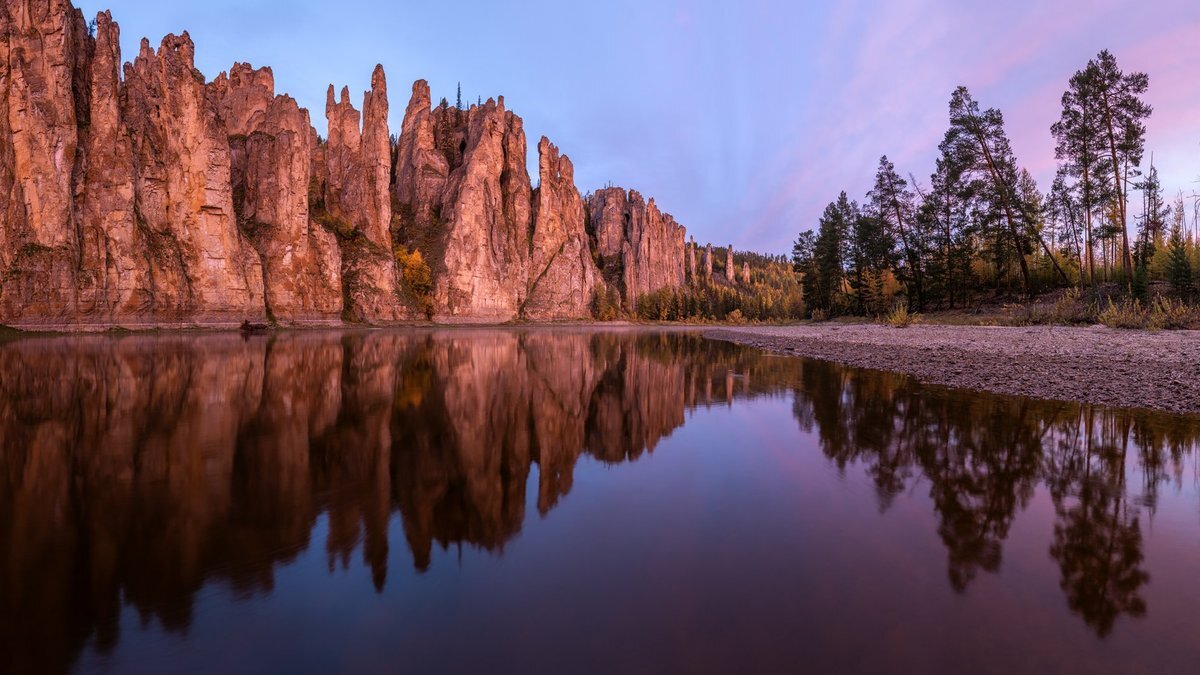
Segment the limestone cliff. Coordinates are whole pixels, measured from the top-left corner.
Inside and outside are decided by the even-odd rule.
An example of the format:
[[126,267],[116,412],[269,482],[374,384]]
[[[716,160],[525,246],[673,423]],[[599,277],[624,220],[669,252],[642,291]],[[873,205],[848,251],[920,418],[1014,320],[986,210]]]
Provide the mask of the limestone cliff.
[[310,219],[308,190],[312,174],[311,159],[317,142],[306,112],[289,96],[275,96],[273,72],[268,68],[254,69],[248,64],[235,64],[228,75],[220,75],[213,85],[228,132],[232,163],[232,189],[238,221],[262,257],[266,308],[273,320],[288,324],[330,323],[340,320],[342,310],[341,259],[335,235]]
[[543,136],[538,146],[540,180],[534,201],[534,224],[531,245],[530,291],[523,310],[525,317],[536,320],[555,320],[589,318],[593,291],[601,276],[592,258],[584,224],[585,216],[583,201],[574,184],[574,172],[572,162]]
[[106,11],[90,26],[68,0],[6,0],[0,4],[0,324],[26,328],[97,329],[113,326],[226,326],[270,320],[285,325],[355,322],[386,323],[426,317],[449,323],[589,318],[597,287],[608,297],[620,290],[629,305],[641,294],[684,283],[693,267],[680,225],[636,192],[614,188],[598,192],[586,205],[574,182],[574,165],[544,138],[539,145],[539,178],[536,192],[526,167],[527,145],[523,122],[499,99],[469,107],[431,106],[429,84],[416,81],[396,146],[389,141],[387,83],[382,67],[376,67],[360,113],[351,103],[349,89],[327,95],[328,141],[320,141],[307,113],[291,97],[276,94],[272,70],[238,63],[210,83],[194,66],[194,46],[188,34],[166,36],[156,50],[144,39],[134,60],[122,67],[119,26]]
[[325,166],[321,174],[323,200],[316,205],[322,219],[340,232],[344,313],[349,320],[372,323],[395,321],[415,317],[415,310],[403,301],[398,292],[398,282],[391,237],[390,159],[391,155],[387,123],[388,105],[385,73],[380,65],[373,72],[371,90],[365,93],[360,127],[360,114],[349,101],[349,88],[342,88],[340,100],[335,99],[333,85],[328,88],[326,108],[329,134],[327,143],[321,151]]
[[433,270],[432,312],[435,319],[444,322],[483,322],[508,321],[518,317],[527,292],[532,190],[525,165],[526,141],[521,118],[506,110],[503,97],[463,110],[443,104],[431,109],[428,83],[416,81],[397,148],[394,194],[397,207],[397,231],[401,244],[421,251]]
[[211,91],[194,65],[194,46],[187,33],[167,36],[156,53],[144,39],[137,59],[125,67],[123,118],[128,128],[134,158],[135,220],[146,236],[153,315],[156,321],[217,324],[266,319],[261,264],[255,250],[237,228],[230,180],[231,162],[227,135]]

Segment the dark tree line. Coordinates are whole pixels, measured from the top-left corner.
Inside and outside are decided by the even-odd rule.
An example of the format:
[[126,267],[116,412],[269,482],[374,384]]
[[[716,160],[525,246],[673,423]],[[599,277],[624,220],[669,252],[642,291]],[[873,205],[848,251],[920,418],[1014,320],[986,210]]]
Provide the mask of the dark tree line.
[[[1197,241],[1188,232],[1181,195],[1174,209],[1166,205],[1157,171],[1152,166],[1142,178],[1146,125],[1153,108],[1143,100],[1150,81],[1145,73],[1123,73],[1111,53],[1105,50],[1071,77],[1062,99],[1061,118],[1051,126],[1060,168],[1050,192],[1043,194],[1031,174],[1020,165],[1008,138],[1001,110],[981,107],[964,86],[954,90],[948,105],[948,124],[927,189],[901,174],[886,156],[881,157],[872,188],[861,205],[842,192],[823,212],[815,230],[804,231],[794,244],[792,262],[801,277],[808,309],[826,313],[879,314],[902,302],[911,310],[960,307],[984,293],[1032,296],[1045,289],[1116,282],[1130,294],[1143,296],[1149,280],[1169,281],[1177,295],[1187,299],[1193,291]],[[1131,220],[1129,213],[1130,190],[1142,192],[1142,216]],[[1137,225],[1136,241],[1128,234],[1132,225]]]

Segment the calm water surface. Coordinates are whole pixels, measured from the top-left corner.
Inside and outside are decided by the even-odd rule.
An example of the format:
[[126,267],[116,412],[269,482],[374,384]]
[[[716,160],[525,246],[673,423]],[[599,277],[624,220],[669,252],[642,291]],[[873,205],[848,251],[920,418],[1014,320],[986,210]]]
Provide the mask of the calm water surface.
[[238,335],[33,338],[0,342],[0,672],[791,672],[1194,672],[1200,660],[1200,500],[1196,420],[923,387],[897,376],[778,356],[678,333],[530,329],[301,333],[244,339]]

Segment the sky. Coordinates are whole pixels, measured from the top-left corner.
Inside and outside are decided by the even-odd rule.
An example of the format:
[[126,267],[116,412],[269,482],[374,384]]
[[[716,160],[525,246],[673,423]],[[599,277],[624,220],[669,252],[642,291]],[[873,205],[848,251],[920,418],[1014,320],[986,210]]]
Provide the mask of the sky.
[[886,154],[903,175],[913,174],[926,187],[947,121],[949,95],[957,85],[967,85],[982,106],[1002,109],[1018,160],[1048,189],[1056,168],[1049,126],[1057,119],[1067,79],[1102,49],[1112,50],[1122,68],[1150,74],[1147,161],[1151,152],[1169,194],[1200,192],[1200,5],[1198,0],[869,0],[708,2],[687,0],[420,2],[296,0],[74,0],[88,18],[107,8],[121,27],[123,58],[133,59],[143,36],[156,48],[164,34],[188,31],[196,44],[196,66],[210,79],[239,61],[272,66],[278,93],[288,93],[309,109],[318,132],[325,133],[324,96],[329,84],[349,85],[357,108],[376,62],[388,73],[391,131],[398,133],[414,79],[429,80],[434,97],[453,100],[460,81],[465,102],[503,95],[508,108],[524,118],[535,184],[537,140],[544,134],[574,161],[577,187],[584,193],[612,184],[638,190],[676,217],[699,241],[770,253],[788,253],[798,232],[815,228],[820,211],[843,189],[859,201],[870,187],[880,156]]

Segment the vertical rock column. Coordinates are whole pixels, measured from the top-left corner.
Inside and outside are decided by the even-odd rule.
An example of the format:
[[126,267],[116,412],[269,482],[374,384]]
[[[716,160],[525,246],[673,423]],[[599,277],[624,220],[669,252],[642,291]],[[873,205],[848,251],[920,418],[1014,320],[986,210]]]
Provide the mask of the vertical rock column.
[[261,264],[257,253],[237,228],[233,205],[230,154],[227,134],[211,92],[194,66],[194,45],[186,32],[181,36],[167,35],[156,54],[144,39],[137,59],[125,67],[125,94],[122,114],[127,125],[134,156],[135,218],[146,236],[154,317],[160,323],[237,324],[244,320],[266,320]]
[[573,166],[569,158],[561,155],[546,137],[539,142],[539,167],[540,183],[534,199],[534,219],[529,294],[524,307],[524,316],[536,320],[555,320],[584,318],[589,317],[593,291],[600,276],[592,257],[585,228],[583,202],[573,182]]
[[416,313],[402,301],[397,291],[397,275],[389,230],[391,218],[390,193],[390,146],[387,124],[388,105],[385,74],[381,66],[376,66],[372,76],[372,89],[364,95],[363,126],[359,127],[360,114],[350,103],[348,87],[342,89],[340,101],[335,100],[333,85],[328,89],[326,111],[329,129],[327,146],[319,150],[325,159],[323,204],[319,204],[317,217],[338,232],[341,248],[344,315],[348,320],[371,323],[388,322],[412,317]]
[[79,282],[79,310],[82,320],[104,324],[137,325],[153,321],[154,298],[151,293],[149,261],[146,254],[147,242],[135,221],[135,194],[132,144],[121,113],[121,103],[119,27],[107,11],[96,17],[96,41],[89,77],[89,127],[83,143],[80,180],[76,188],[81,249]]
[[262,258],[267,311],[274,320],[286,324],[317,324],[338,322],[342,313],[341,258],[335,235],[310,220],[309,191],[312,170],[310,158],[317,142],[306,111],[288,96],[275,96],[273,74],[269,67],[255,70],[248,64],[235,64],[227,77],[224,73],[211,85],[219,98],[231,148],[234,206],[240,225]]
[[79,258],[72,183],[78,152],[79,114],[86,113],[86,64],[90,55],[90,43],[81,13],[64,0],[42,0],[38,2],[4,2],[0,7],[0,322],[29,326],[72,322],[76,315],[75,269]]

